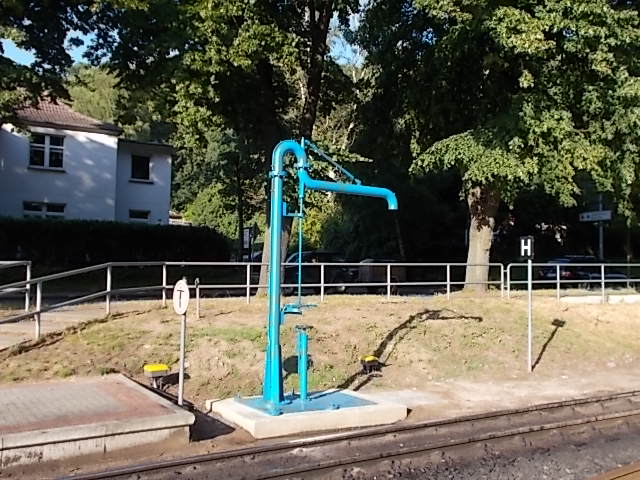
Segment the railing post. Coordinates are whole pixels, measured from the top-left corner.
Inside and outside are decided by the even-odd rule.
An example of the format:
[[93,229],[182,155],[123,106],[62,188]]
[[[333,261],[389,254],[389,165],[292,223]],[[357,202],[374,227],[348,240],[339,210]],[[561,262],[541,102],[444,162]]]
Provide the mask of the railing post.
[[446,264],[446,290],[447,300],[451,299],[450,298],[451,287],[450,280],[450,264]]
[[196,278],[194,284],[195,282],[195,286],[196,306],[196,319],[200,319],[200,282],[199,278]]
[[323,262],[320,266],[320,295],[320,301],[322,302],[324,301],[325,289],[324,282],[325,284],[325,266]]
[[163,263],[162,268],[162,304],[163,308],[166,307],[166,303],[167,299],[166,300],[167,282],[167,267],[166,263]]
[[507,299],[510,300],[510,271],[512,265],[510,264],[508,265],[507,266],[506,273],[507,293]]
[[556,292],[557,300],[560,301],[560,264],[556,265]]
[[[25,313],[29,311],[30,305],[30,297],[31,285],[29,282],[26,286],[25,293]],[[26,280],[28,283],[31,279],[31,262],[30,262],[26,264]]]
[[501,299],[504,299],[504,266],[501,262],[500,267],[500,283]]
[[41,314],[40,312],[42,304],[42,282],[37,282],[36,295],[36,314],[34,315],[35,323],[35,335],[36,341],[40,337],[41,333]]
[[106,279],[106,296],[105,303],[106,315],[110,314],[111,291],[112,285],[112,265],[107,266]]
[[605,302],[605,265],[601,263],[601,303],[604,304]]
[[390,299],[391,295],[391,264],[387,264],[387,299]]
[[246,269],[246,304],[250,304],[251,284],[251,264],[247,262]]

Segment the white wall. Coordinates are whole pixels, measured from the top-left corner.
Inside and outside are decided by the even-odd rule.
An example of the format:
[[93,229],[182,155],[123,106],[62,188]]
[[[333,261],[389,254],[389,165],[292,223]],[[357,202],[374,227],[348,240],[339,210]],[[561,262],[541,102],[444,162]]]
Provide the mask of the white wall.
[[[157,146],[120,141],[118,147],[116,220],[125,222],[129,221],[129,210],[150,210],[149,224],[168,224],[169,218],[171,179],[171,156],[169,148],[161,146]],[[131,155],[150,156],[150,183],[131,181]]]
[[29,139],[9,124],[4,124],[0,129],[0,215],[23,217],[23,201],[30,201],[66,204],[65,219],[89,219],[114,220],[116,204],[116,181],[117,137],[103,134],[35,127],[30,128],[35,133],[65,136],[63,166],[64,172],[43,170],[28,168],[29,160]]

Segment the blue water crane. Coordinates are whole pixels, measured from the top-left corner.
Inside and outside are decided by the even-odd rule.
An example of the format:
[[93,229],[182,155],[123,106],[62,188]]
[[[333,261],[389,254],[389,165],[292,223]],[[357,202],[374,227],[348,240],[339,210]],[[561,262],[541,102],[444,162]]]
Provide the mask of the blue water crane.
[[[307,395],[306,386],[307,346],[307,328],[303,326],[297,327],[300,381],[300,395],[285,398],[283,391],[282,356],[280,341],[280,327],[284,322],[285,314],[302,314],[301,293],[302,229],[299,225],[298,286],[298,303],[281,305],[281,237],[283,216],[297,217],[301,223],[304,216],[303,204],[306,190],[326,191],[344,194],[382,198],[386,200],[389,210],[397,210],[398,206],[395,194],[389,189],[362,185],[356,177],[339,165],[316,145],[303,138],[299,143],[293,140],[282,141],[275,148],[272,155],[270,216],[270,250],[268,292],[268,312],[267,343],[262,398],[254,399],[251,405],[273,415],[294,411],[309,409],[340,408],[335,398],[319,400],[313,405],[314,397]],[[287,154],[293,154],[296,160],[294,167],[298,180],[298,196],[299,208],[297,213],[289,213],[283,198],[283,184],[286,173],[284,169],[284,159]],[[312,152],[338,169],[351,183],[342,183],[312,179],[309,173],[307,150]],[[296,402],[295,408],[284,408]],[[301,367],[305,369],[304,374],[300,372]]]

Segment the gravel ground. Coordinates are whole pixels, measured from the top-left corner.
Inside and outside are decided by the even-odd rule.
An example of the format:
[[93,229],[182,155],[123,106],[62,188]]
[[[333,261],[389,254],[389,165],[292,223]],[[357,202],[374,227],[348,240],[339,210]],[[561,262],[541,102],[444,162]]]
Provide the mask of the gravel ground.
[[516,438],[509,440],[507,445],[490,445],[483,443],[451,450],[431,453],[427,456],[380,462],[337,472],[324,472],[319,478],[338,478],[347,480],[380,479],[427,480],[548,480],[584,480],[622,466],[640,461],[640,425],[618,425],[605,429],[578,428],[570,436],[553,433],[538,434],[538,438]]

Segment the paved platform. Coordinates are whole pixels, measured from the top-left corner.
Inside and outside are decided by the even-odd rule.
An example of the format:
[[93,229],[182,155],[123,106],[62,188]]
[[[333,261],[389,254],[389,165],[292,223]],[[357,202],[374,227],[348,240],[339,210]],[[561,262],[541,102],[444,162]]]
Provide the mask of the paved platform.
[[[211,412],[249,432],[255,439],[261,439],[321,431],[390,424],[403,420],[407,415],[407,406],[389,399],[375,399],[368,395],[352,391],[328,390],[330,391],[310,393],[309,410],[301,411],[297,408],[287,410],[285,406],[281,415],[270,415],[253,405],[260,397],[234,398],[217,401],[208,401],[206,407]],[[314,407],[314,398],[316,403],[329,405],[335,402],[337,408],[324,409],[322,406]],[[351,402],[341,397],[352,397]]]
[[185,445],[189,440],[189,428],[196,419],[193,414],[180,408],[120,374],[101,377],[81,378],[70,381],[47,382],[0,387],[0,468],[43,462],[87,454],[106,453],[114,450],[162,441],[170,441]]

